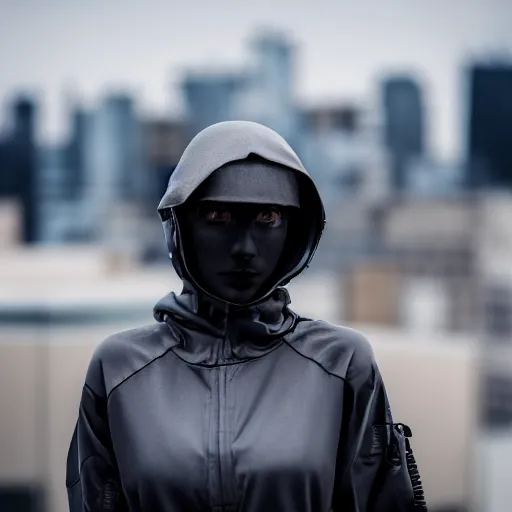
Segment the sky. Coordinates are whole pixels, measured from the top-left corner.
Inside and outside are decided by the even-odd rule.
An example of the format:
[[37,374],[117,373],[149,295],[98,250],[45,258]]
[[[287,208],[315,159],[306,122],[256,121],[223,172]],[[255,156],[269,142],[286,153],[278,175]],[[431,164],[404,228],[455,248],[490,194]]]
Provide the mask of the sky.
[[0,126],[5,121],[8,102],[16,91],[35,92],[42,102],[40,138],[46,141],[58,140],[66,130],[66,111],[64,98],[72,92],[92,107],[106,90],[126,89],[137,94],[139,108],[142,113],[174,116],[180,113],[182,104],[178,85],[184,69],[218,66],[224,68],[243,66],[247,61],[247,41],[259,28],[268,27],[285,31],[297,44],[297,72],[296,93],[298,101],[309,104],[356,100],[376,104],[380,77],[393,72],[414,72],[423,83],[428,111],[428,143],[436,157],[455,158],[464,147],[464,64],[470,59],[498,52],[512,56],[512,0],[261,0],[257,2],[249,0],[90,0],[84,3],[73,0],[0,0]]

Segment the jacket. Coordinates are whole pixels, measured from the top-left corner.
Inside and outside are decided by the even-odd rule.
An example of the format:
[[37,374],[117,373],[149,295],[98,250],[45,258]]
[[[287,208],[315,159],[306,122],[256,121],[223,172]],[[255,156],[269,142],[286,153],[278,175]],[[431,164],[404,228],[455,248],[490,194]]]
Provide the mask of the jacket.
[[[149,512],[213,511],[218,512],[342,512],[427,510],[410,445],[408,427],[393,422],[388,398],[370,343],[359,331],[302,317],[293,311],[285,284],[307,267],[319,242],[325,216],[315,185],[292,150],[275,132],[254,123],[227,122],[195,138],[182,157],[159,207],[171,259],[185,286],[181,294],[170,292],[154,306],[154,324],[113,334],[98,345],[89,364],[68,455],[66,482],[71,512]],[[244,158],[252,152],[300,172],[311,210],[305,217],[307,228],[301,253],[261,300],[247,308],[232,308],[208,297],[195,287],[188,273],[172,217],[161,213],[183,202],[211,172],[228,161]]]

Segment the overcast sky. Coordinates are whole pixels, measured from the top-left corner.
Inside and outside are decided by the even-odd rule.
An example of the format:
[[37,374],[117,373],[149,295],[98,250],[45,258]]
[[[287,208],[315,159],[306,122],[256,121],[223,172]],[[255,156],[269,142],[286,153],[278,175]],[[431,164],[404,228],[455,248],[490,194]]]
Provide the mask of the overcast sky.
[[454,156],[460,148],[463,110],[463,63],[468,56],[496,51],[512,52],[512,0],[189,0],[183,1],[166,0],[0,0],[0,100],[2,104],[0,123],[5,119],[5,104],[15,89],[37,90],[44,102],[42,114],[43,137],[56,140],[65,128],[64,90],[73,88],[91,105],[106,88],[127,88],[137,93],[142,111],[173,113],[181,99],[175,90],[182,68],[216,64],[228,66],[243,64],[247,55],[245,41],[258,27],[269,26],[287,31],[299,45],[296,92],[299,98],[310,103],[336,99],[375,100],[379,75],[387,71],[416,70],[424,80],[429,109],[430,141],[435,152],[443,156]]

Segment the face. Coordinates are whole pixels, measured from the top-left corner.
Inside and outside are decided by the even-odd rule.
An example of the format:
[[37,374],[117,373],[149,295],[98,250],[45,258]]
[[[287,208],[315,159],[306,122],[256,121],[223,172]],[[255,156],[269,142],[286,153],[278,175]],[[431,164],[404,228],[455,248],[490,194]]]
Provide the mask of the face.
[[184,206],[178,211],[178,219],[187,265],[190,272],[199,285],[214,296],[236,304],[247,304],[256,298],[256,294],[273,273],[276,268],[284,248],[287,230],[287,220],[286,209],[278,206],[241,203],[226,203],[210,201],[196,201]]

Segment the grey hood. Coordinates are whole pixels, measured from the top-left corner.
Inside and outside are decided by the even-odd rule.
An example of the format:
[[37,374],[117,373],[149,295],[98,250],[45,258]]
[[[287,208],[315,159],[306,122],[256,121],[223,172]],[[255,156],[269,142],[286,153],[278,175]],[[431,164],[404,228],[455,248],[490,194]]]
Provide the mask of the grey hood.
[[180,243],[179,230],[174,212],[174,208],[186,202],[195,190],[216,170],[228,163],[246,159],[252,155],[256,155],[278,165],[277,168],[296,171],[299,183],[300,197],[300,221],[299,246],[279,276],[276,276],[275,283],[251,304],[258,302],[269,296],[279,286],[283,286],[308,266],[318,245],[326,222],[323,204],[317,189],[311,177],[294,151],[282,137],[270,128],[254,122],[244,121],[227,121],[212,125],[197,134],[185,150],[169,181],[167,189],[158,206],[158,212],[162,221],[169,255],[178,274],[188,286],[198,287],[188,272],[186,266],[186,258]]

